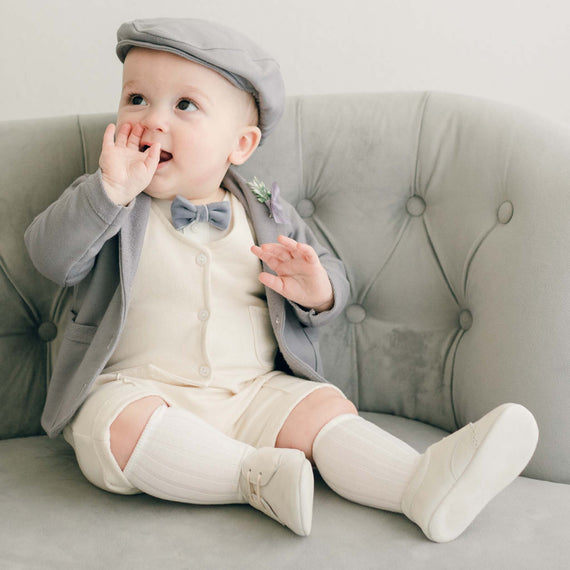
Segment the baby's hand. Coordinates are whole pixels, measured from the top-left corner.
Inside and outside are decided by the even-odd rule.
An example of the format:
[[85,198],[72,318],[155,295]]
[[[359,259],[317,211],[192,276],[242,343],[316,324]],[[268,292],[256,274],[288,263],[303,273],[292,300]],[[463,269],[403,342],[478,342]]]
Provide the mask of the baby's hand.
[[304,307],[320,312],[330,309],[333,305],[334,297],[332,287],[326,271],[322,265],[314,249],[309,245],[297,242],[281,234],[278,238],[279,243],[264,244],[260,247],[254,245],[250,250],[270,267],[277,275],[264,272],[260,273],[259,280],[264,284],[290,300]]
[[110,199],[117,204],[126,206],[149,185],[158,165],[160,157],[160,144],[154,144],[143,153],[139,150],[144,127],[137,125],[124,124],[118,129],[116,140],[114,138],[116,128],[114,124],[109,124],[104,134],[102,149],[99,161],[105,190]]

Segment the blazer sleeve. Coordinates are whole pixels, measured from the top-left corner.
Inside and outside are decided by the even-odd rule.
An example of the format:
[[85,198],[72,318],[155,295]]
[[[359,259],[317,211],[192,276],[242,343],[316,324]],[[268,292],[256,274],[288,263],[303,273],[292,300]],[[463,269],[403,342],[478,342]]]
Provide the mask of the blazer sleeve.
[[331,254],[328,249],[319,242],[312,231],[300,216],[294,207],[283,200],[282,204],[289,220],[288,236],[296,241],[310,245],[316,252],[321,263],[327,272],[332,286],[334,297],[334,303],[331,309],[318,313],[313,309],[308,309],[288,300],[298,319],[303,325],[312,327],[321,326],[326,324],[340,315],[344,309],[348,301],[350,293],[350,287],[344,265],[341,260]]
[[120,206],[111,201],[104,190],[100,170],[95,173],[83,175],[64,191],[61,197],[35,218],[25,232],[24,240],[31,259],[37,270],[45,276],[59,285],[65,287],[72,286],[83,280],[93,267],[97,255],[106,241],[118,233],[124,220],[134,206],[135,200],[127,207]]

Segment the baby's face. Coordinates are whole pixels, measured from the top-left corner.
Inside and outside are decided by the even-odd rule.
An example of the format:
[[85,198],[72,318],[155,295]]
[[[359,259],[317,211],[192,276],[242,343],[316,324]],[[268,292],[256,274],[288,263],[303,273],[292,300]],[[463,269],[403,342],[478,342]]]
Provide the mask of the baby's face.
[[143,125],[144,129],[139,150],[143,151],[149,144],[158,142],[161,146],[161,161],[146,193],[157,198],[171,199],[180,194],[198,203],[210,201],[219,191],[219,185],[232,159],[232,155],[243,133],[251,104],[248,94],[238,89],[215,71],[176,55],[161,51],[134,48],[129,51],[124,64],[122,94],[118,113],[117,126],[127,123]]

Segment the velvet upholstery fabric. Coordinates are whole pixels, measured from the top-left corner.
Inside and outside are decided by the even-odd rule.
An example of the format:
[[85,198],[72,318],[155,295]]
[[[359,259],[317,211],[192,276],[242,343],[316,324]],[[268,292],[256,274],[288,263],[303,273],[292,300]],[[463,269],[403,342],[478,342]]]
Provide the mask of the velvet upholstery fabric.
[[0,560],[10,568],[213,568],[288,567],[373,568],[565,568],[570,555],[567,537],[570,532],[570,301],[570,223],[570,130],[508,105],[443,93],[386,93],[289,97],[285,115],[272,135],[240,171],[246,178],[278,183],[283,193],[318,236],[347,266],[352,298],[343,315],[320,331],[325,375],[355,402],[363,414],[420,450],[505,401],[522,403],[536,415],[540,430],[539,448],[523,476],[494,500],[459,539],[447,545],[432,544],[405,517],[348,503],[317,482],[313,534],[303,540],[247,506],[201,507],[171,504],[147,497],[118,497],[96,489],[83,479],[70,449],[61,438],[50,440],[42,434],[39,421],[52,366],[67,322],[71,294],[36,273],[23,245],[23,230],[79,175],[97,170],[102,133],[112,114],[8,122],[0,124],[0,470]]

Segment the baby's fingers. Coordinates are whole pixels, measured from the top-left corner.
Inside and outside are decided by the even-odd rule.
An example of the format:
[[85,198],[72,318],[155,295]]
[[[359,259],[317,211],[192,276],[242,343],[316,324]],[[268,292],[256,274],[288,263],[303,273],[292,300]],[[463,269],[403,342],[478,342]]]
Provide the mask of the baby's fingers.
[[148,169],[154,171],[157,167],[160,159],[160,155],[161,151],[160,143],[155,143],[148,148],[144,153],[145,157],[144,163]]
[[123,147],[127,146],[127,142],[132,129],[130,124],[126,123],[121,125],[116,133],[115,144],[117,146]]
[[286,247],[289,251],[293,252],[297,247],[298,246],[298,242],[297,242],[291,238],[288,237],[283,235],[279,235],[277,239],[279,243]]
[[277,260],[274,256],[267,251],[256,245],[253,245],[250,250],[255,255],[262,261],[266,264],[273,269],[275,269]]
[[128,137],[127,146],[132,149],[138,151],[140,147],[141,139],[142,135],[144,131],[144,127],[139,124],[135,124],[132,128]]
[[317,254],[313,248],[307,244],[302,243],[298,243],[297,248],[299,252],[302,256],[306,262],[314,264],[320,264],[319,258]]
[[265,243],[261,247],[255,246],[257,250],[253,251],[261,258],[265,261],[270,258],[274,258],[280,261],[286,261],[291,260],[292,256],[289,250],[279,244],[275,243]]
[[278,293],[283,295],[284,288],[284,284],[282,279],[272,274],[265,272],[261,272],[258,277],[260,282],[264,285],[272,289]]
[[103,147],[115,146],[114,145],[114,137],[116,129],[116,125],[112,123],[107,126],[103,136]]
[[319,259],[318,256],[313,248],[307,244],[296,241],[284,235],[279,235],[278,238],[279,243],[283,245],[287,249],[291,256],[297,258],[302,257],[304,261],[314,264],[319,263]]

